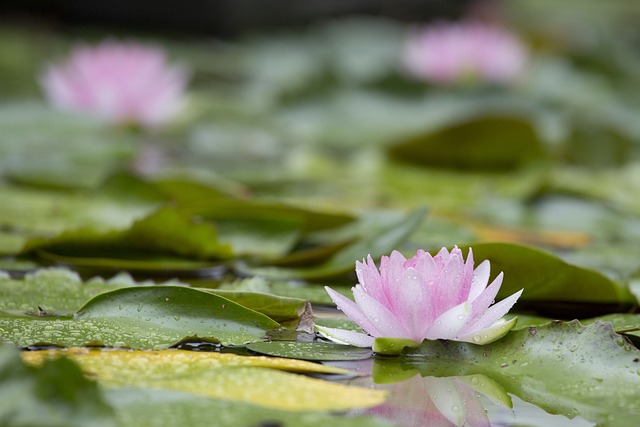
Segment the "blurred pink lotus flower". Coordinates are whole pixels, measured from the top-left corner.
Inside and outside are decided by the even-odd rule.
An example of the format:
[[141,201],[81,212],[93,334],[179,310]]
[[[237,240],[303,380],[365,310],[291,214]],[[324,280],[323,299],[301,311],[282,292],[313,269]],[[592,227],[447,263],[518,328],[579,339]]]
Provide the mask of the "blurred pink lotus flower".
[[60,109],[94,116],[111,123],[122,124],[134,124],[149,128],[156,127],[171,119],[179,110],[183,103],[183,94],[188,78],[186,69],[168,64],[163,50],[157,47],[143,45],[131,42],[106,41],[93,47],[84,45],[76,47],[65,62],[48,66],[40,78],[41,85],[50,103]]
[[398,338],[408,339],[419,343],[426,339],[432,340],[443,339],[485,344],[504,336],[515,324],[515,318],[507,322],[502,318],[513,306],[521,294],[521,290],[496,304],[492,305],[504,278],[501,272],[487,288],[490,272],[490,264],[487,259],[474,270],[473,254],[471,248],[465,263],[461,250],[456,246],[450,253],[445,247],[434,257],[420,249],[413,258],[407,259],[395,250],[390,257],[382,256],[379,272],[370,255],[364,262],[356,262],[356,271],[359,282],[352,290],[356,303],[332,289],[325,287],[331,298],[342,311],[368,334],[333,328],[318,327],[319,332],[334,341],[364,347],[372,347],[375,337]]
[[402,59],[405,71],[414,78],[421,79],[437,84],[450,84],[466,82],[471,79],[493,83],[506,84],[515,81],[523,72],[527,57],[526,49],[516,36],[507,30],[499,27],[472,21],[456,23],[436,23],[414,31],[407,40]]

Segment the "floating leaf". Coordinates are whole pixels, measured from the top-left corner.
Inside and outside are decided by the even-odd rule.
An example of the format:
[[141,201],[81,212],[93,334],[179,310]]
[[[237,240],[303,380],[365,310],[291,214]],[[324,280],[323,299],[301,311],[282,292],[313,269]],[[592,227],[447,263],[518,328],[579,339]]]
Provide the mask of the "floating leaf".
[[459,121],[437,131],[400,142],[389,149],[390,157],[407,162],[438,168],[444,167],[471,170],[492,170],[503,171],[521,166],[533,160],[543,158],[544,152],[543,145],[529,120],[511,115],[486,115]]
[[188,338],[221,343],[225,345],[240,345],[250,342],[263,340],[267,331],[279,327],[278,323],[259,313],[237,304],[225,298],[205,292],[181,286],[143,286],[131,288],[124,288],[98,295],[82,307],[72,319],[63,319],[43,317],[19,318],[5,314],[0,320],[0,335],[3,341],[22,346],[46,343],[67,346],[78,346],[93,343],[108,346],[157,349],[170,347]]
[[157,256],[193,258],[200,260],[225,257],[230,256],[230,248],[219,242],[215,228],[211,225],[193,222],[172,208],[166,207],[159,209],[148,216],[135,222],[130,228],[103,234],[90,229],[69,231],[53,239],[30,241],[24,249],[24,253],[42,250],[65,257],[86,258],[107,258],[129,260],[143,260]]
[[[504,271],[504,280],[497,298],[503,298],[523,288],[525,289],[518,304],[541,301],[551,309],[554,303],[570,302],[575,303],[610,304],[616,305],[630,300],[628,294],[622,286],[596,271],[568,264],[556,256],[534,248],[516,244],[498,243],[479,243],[471,245],[476,262],[487,259],[491,261],[491,268],[492,278]],[[564,313],[566,315],[580,317],[588,317],[585,315],[576,315]]]
[[295,319],[301,316],[305,310],[306,300],[300,298],[282,297],[266,293],[234,291],[230,290],[208,289],[200,289],[203,291],[224,297],[246,307],[263,314],[278,322]]
[[122,201],[101,194],[46,190],[47,189],[1,185],[0,190],[0,198],[3,202],[0,206],[0,223],[3,235],[0,239],[0,254],[13,255],[19,253],[25,243],[32,238],[47,238],[61,233],[66,230],[87,227],[100,231],[130,226],[133,221],[153,209],[153,205],[143,202]]
[[114,411],[106,402],[102,392],[95,382],[86,378],[78,366],[67,358],[60,358],[43,363],[37,367],[27,366],[20,359],[19,352],[6,346],[0,346],[0,420],[3,426],[11,427],[26,426],[69,427],[116,427],[117,423]]
[[271,356],[306,360],[329,361],[360,360],[370,358],[374,353],[369,349],[359,348],[337,344],[317,342],[263,342],[250,344],[246,347],[254,352]]
[[637,400],[640,351],[622,336],[615,333],[609,323],[596,322],[584,327],[578,321],[568,322],[555,322],[538,327],[532,327],[510,332],[502,339],[484,346],[450,341],[425,341],[420,347],[404,357],[403,362],[425,375],[458,375],[481,374],[487,375],[502,386],[505,390],[554,414],[563,414],[571,418],[578,415],[595,422],[605,422],[609,425],[624,425],[640,415],[640,405]]
[[277,280],[299,279],[324,283],[332,279],[341,278],[354,270],[354,260],[365,258],[369,253],[373,258],[378,258],[396,248],[419,226],[426,214],[426,209],[419,208],[394,222],[386,224],[383,229],[372,231],[365,237],[347,246],[338,252],[326,262],[319,265],[301,268],[252,267],[244,265],[237,265],[238,271]]
[[[248,357],[226,354],[173,350],[156,352],[140,351],[92,351],[84,349],[74,349],[63,352],[106,387],[139,387],[187,392],[212,398],[241,401],[271,408],[293,411],[342,410],[375,406],[383,402],[385,398],[384,392],[334,383],[278,371],[280,370],[325,373],[345,373],[344,370],[298,361],[276,360],[263,357]],[[26,352],[23,357],[32,363],[37,363],[49,357],[58,355],[59,351]]]

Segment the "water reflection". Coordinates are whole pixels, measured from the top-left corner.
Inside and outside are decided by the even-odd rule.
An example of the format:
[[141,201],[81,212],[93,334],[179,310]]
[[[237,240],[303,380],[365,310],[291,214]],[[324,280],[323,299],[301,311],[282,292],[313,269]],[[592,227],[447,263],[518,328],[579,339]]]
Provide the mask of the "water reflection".
[[491,426],[486,410],[480,398],[481,393],[492,401],[506,408],[510,407],[511,401],[505,390],[487,376],[480,375],[441,377],[424,377],[417,374],[401,382],[381,384],[375,384],[376,388],[388,390],[391,394],[385,403],[368,411],[404,427],[431,426],[445,427],[456,426]]

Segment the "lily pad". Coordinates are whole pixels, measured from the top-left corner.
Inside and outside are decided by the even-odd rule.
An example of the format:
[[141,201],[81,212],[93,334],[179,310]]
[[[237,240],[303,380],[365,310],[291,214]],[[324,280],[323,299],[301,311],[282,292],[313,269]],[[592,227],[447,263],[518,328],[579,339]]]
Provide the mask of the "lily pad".
[[247,345],[248,349],[257,353],[271,356],[295,359],[323,361],[336,361],[356,360],[369,359],[374,353],[369,349],[359,348],[338,344],[318,342],[263,342],[261,343],[254,343]]
[[228,246],[219,242],[215,228],[208,224],[197,223],[182,215],[173,208],[163,207],[144,218],[133,223],[130,228],[107,233],[97,232],[91,229],[85,229],[66,232],[55,238],[29,241],[22,253],[27,254],[40,250],[65,257],[107,259],[143,260],[157,256],[171,256],[199,260],[227,258],[232,253]]
[[86,379],[78,365],[67,358],[60,358],[43,363],[36,367],[26,365],[20,359],[19,352],[7,346],[0,346],[0,419],[3,425],[8,427],[29,426],[66,427],[113,427],[117,426],[115,412],[106,401],[102,389],[92,380]]
[[0,339],[23,347],[38,344],[52,344],[70,347],[91,344],[120,347],[160,349],[169,347],[187,339],[197,339],[203,341],[219,342],[224,345],[242,345],[250,342],[263,340],[267,331],[279,327],[278,323],[264,315],[219,296],[182,286],[142,286],[133,288],[124,288],[98,295],[78,310],[74,318],[18,317],[5,314],[0,320]]
[[626,425],[640,415],[640,405],[637,399],[640,367],[640,351],[622,336],[615,333],[610,323],[596,322],[585,327],[577,321],[567,322],[554,322],[538,327],[532,327],[510,332],[502,339],[484,346],[448,341],[426,341],[417,349],[404,356],[402,360],[408,367],[419,370],[422,375],[459,375],[484,374],[500,384],[505,390],[554,414],[563,414],[570,418],[580,415],[588,420],[609,425]]
[[490,170],[501,171],[513,169],[532,161],[544,158],[544,147],[533,126],[526,118],[509,115],[498,115],[494,114],[464,119],[432,133],[415,137],[393,145],[389,150],[390,157],[407,162],[432,167],[444,167],[469,170]]
[[[386,393],[359,387],[352,387],[284,372],[280,369],[319,373],[346,373],[343,370],[299,361],[282,361],[259,357],[248,357],[226,354],[173,350],[156,352],[140,351],[92,351],[84,349],[74,349],[62,353],[78,363],[85,372],[90,372],[104,387],[135,387],[186,392],[211,398],[240,401],[270,408],[292,411],[342,410],[375,406],[384,401]],[[37,363],[60,354],[59,351],[26,352],[23,357],[32,363]]]
[[[472,245],[474,259],[478,262],[487,259],[491,262],[492,279],[502,271],[504,275],[504,280],[497,298],[503,298],[525,288],[519,303],[532,301],[544,301],[546,305],[555,302],[565,302],[603,304],[618,304],[632,302],[630,296],[624,287],[597,271],[568,264],[559,257],[535,248],[522,245],[505,243],[478,243]],[[469,246],[461,247],[464,251]]]
[[420,208],[409,213],[396,221],[387,224],[380,230],[371,230],[369,234],[342,249],[336,253],[327,261],[319,265],[302,268],[254,267],[242,264],[236,266],[239,272],[263,277],[273,280],[283,280],[298,279],[323,283],[342,279],[344,281],[346,276],[354,270],[355,260],[362,259],[370,254],[373,258],[378,258],[396,248],[403,243],[420,224],[426,215],[426,209]]

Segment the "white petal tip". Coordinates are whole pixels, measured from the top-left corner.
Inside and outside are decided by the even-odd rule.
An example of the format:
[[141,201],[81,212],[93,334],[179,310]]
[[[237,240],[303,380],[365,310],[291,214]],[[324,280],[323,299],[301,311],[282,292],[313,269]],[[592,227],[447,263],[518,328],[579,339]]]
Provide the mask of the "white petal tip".
[[474,344],[483,345],[496,341],[506,335],[517,323],[517,317],[514,317],[508,321],[503,318],[497,321],[490,327],[473,333],[457,339],[459,341],[469,342]]
[[355,331],[320,326],[316,324],[315,328],[319,335],[333,342],[344,345],[349,345],[364,348],[369,348],[373,346],[374,341],[374,337]]

